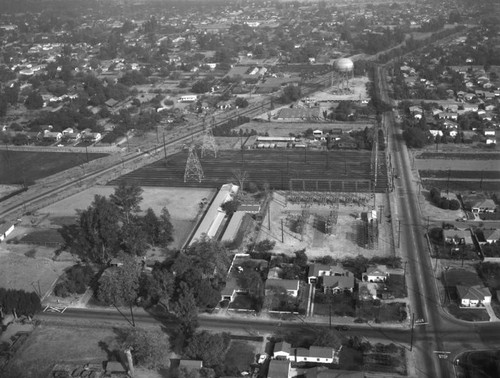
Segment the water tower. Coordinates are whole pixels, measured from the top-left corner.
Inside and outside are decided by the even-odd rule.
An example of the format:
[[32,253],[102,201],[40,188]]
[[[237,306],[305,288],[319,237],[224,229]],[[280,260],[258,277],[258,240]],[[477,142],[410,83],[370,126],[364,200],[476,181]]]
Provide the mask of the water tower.
[[349,80],[353,78],[353,74],[354,64],[352,60],[347,58],[342,58],[335,61],[333,65],[334,70],[339,73],[339,77],[338,88],[341,91],[349,91],[350,89],[349,84]]

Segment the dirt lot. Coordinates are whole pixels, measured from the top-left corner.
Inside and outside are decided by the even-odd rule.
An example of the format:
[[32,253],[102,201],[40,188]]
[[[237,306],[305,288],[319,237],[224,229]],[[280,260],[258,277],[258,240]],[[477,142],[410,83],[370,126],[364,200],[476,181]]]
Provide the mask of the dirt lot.
[[[384,214],[379,225],[379,233],[378,242],[373,249],[366,248],[360,240],[359,235],[363,222],[354,216],[363,212],[370,211],[373,204],[369,194],[364,194],[368,200],[366,205],[356,205],[352,203],[344,205],[326,205],[314,204],[306,206],[302,203],[294,204],[285,200],[284,192],[275,192],[270,207],[271,231],[268,227],[268,214],[264,219],[258,241],[269,239],[277,242],[273,252],[291,254],[295,251],[305,248],[309,258],[319,257],[329,255],[335,258],[351,257],[360,254],[368,258],[376,256],[388,256],[392,255],[391,229],[390,224],[385,220],[388,213],[385,195],[376,194],[376,207],[378,212],[379,206],[384,205]],[[305,209],[310,213],[302,233],[294,232],[288,225],[287,218],[299,216]],[[331,211],[335,211],[337,215],[336,223],[332,228],[331,234],[327,234],[321,231],[316,222],[319,217],[327,217]],[[281,224],[282,220],[284,242],[282,243]]]
[[[49,372],[56,363],[73,364],[77,367],[86,363],[101,363],[107,360],[107,354],[98,343],[103,342],[109,345],[115,339],[116,335],[112,328],[98,328],[82,327],[41,325],[28,338],[9,365],[8,369],[5,373],[5,377],[12,378],[16,377],[30,378],[47,377]],[[136,378],[162,378],[161,374],[141,369],[136,369]]]
[[[2,243],[0,246],[0,287],[17,289],[21,289],[30,292],[35,291],[41,293],[42,297],[47,292],[58,277],[63,273],[64,269],[74,264],[74,259],[67,254],[62,254],[57,262],[53,260],[55,249],[41,246],[27,245],[15,245]],[[21,231],[20,228],[14,231]]]
[[[172,248],[178,248],[183,244],[194,226],[200,210],[199,205],[200,201],[204,198],[210,199],[215,193],[215,189],[195,188],[172,188],[144,187],[142,196],[143,200],[140,205],[143,211],[151,207],[158,216],[164,206],[167,208],[171,216],[171,220],[175,230],[174,241],[171,245]],[[47,216],[39,225],[39,227],[48,227],[67,222],[68,218],[73,219],[76,213],[76,209],[83,209],[89,206],[96,194],[108,196],[114,192],[114,186],[101,186],[91,188],[53,204],[43,209],[38,212],[39,216]]]

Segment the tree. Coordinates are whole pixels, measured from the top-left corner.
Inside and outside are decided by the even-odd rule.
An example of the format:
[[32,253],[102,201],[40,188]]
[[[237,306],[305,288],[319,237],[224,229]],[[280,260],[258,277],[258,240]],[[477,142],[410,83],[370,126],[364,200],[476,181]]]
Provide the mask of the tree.
[[134,258],[121,252],[118,259],[123,262],[123,266],[108,268],[102,275],[98,282],[98,298],[101,302],[109,305],[120,306],[127,305],[131,306],[137,298],[139,286],[140,266],[136,262]]
[[157,369],[169,366],[169,362],[168,353],[170,349],[170,345],[168,341],[168,337],[165,333],[153,330],[148,330],[141,328],[134,327],[134,328],[121,329],[121,339],[119,342],[119,347],[121,351],[130,348],[135,365],[151,369]]
[[239,287],[248,291],[249,295],[253,298],[257,299],[263,297],[263,291],[264,287],[262,278],[260,274],[256,271],[252,269],[245,269],[241,272],[235,273],[237,282]]
[[191,258],[192,264],[201,270],[203,274],[211,277],[215,275],[220,277],[224,277],[230,265],[230,260],[227,249],[220,243],[205,236],[202,237],[202,238],[192,243],[186,251],[186,255]]
[[77,255],[85,262],[94,262],[100,264],[106,264],[117,254],[120,248],[120,237],[119,212],[116,206],[104,196],[96,195],[91,205],[85,210],[78,211],[78,223],[74,226],[64,226],[61,232],[67,246],[71,252]]
[[188,288],[187,285],[180,285],[175,301],[171,306],[172,312],[175,314],[179,321],[178,330],[180,335],[182,335],[184,339],[189,339],[193,336],[198,325],[198,321],[197,317],[198,313],[195,297],[191,289]]
[[173,241],[173,235],[174,229],[172,224],[170,215],[166,207],[163,207],[160,215],[159,222],[159,232],[157,241],[159,246],[165,247]]
[[244,191],[244,184],[245,182],[248,178],[248,172],[240,169],[236,169],[232,170],[233,177],[238,181],[240,188],[240,190]]
[[245,108],[247,107],[249,103],[248,102],[245,98],[239,97],[238,96],[235,100],[235,106],[239,108]]
[[281,102],[286,104],[291,102],[296,101],[301,98],[301,91],[299,86],[293,85],[290,84],[285,87],[281,96]]
[[230,341],[230,336],[228,333],[216,334],[209,333],[208,331],[203,331],[195,334],[194,335],[187,346],[184,351],[185,356],[191,359],[199,359],[203,360],[203,365],[207,367],[215,367],[224,364],[226,352]]
[[226,216],[230,216],[235,212],[236,212],[239,206],[240,206],[240,202],[236,200],[232,200],[226,202],[221,205],[221,209],[228,215]]
[[114,194],[110,195],[110,200],[115,204],[122,214],[126,223],[130,223],[130,217],[132,213],[137,213],[141,210],[139,204],[142,200],[143,189],[134,183],[130,184],[122,180],[118,186],[115,190]]
[[25,105],[28,109],[32,110],[34,109],[38,109],[42,108],[44,103],[42,97],[39,93],[35,92],[31,92],[27,97],[25,101]]
[[420,148],[424,147],[427,143],[428,139],[426,133],[422,130],[418,128],[414,127],[413,128],[409,128],[403,131],[403,137],[405,140],[408,147],[413,148]]
[[133,256],[142,256],[145,254],[147,247],[147,240],[148,236],[142,227],[141,228],[142,219],[138,217],[133,216],[128,223],[124,224],[121,229],[121,246],[123,250]]

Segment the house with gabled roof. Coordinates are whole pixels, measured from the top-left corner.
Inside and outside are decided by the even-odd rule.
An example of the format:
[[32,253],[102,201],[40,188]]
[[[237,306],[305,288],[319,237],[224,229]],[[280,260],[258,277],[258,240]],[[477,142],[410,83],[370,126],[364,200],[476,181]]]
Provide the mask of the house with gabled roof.
[[318,264],[314,263],[314,264],[309,265],[308,282],[309,284],[313,284],[317,282],[320,277],[327,276],[347,276],[353,273],[344,269],[341,264],[336,265],[332,265]]
[[443,231],[443,237],[446,243],[450,244],[459,245],[470,245],[473,243],[472,238],[471,231],[468,229],[464,230],[446,229],[444,230]]
[[268,290],[272,287],[277,287],[282,288],[286,290],[287,294],[293,297],[297,297],[300,285],[300,284],[299,280],[276,279],[272,278],[271,279],[267,279],[265,285],[265,289]]
[[482,306],[486,303],[491,303],[491,294],[488,288],[478,285],[473,286],[457,285],[457,291],[460,301],[460,305],[463,307],[477,307]]
[[366,278],[366,281],[371,282],[385,282],[389,277],[389,273],[387,272],[387,268],[383,265],[374,265],[376,266],[371,266],[367,268],[367,270],[364,275],[363,273],[363,278],[367,277]]
[[321,278],[324,292],[342,293],[346,291],[353,292],[355,283],[355,279],[352,275],[350,276],[325,276]]
[[[500,229],[484,229],[486,230],[482,230],[484,241],[486,243],[494,243],[500,240]],[[482,242],[480,241],[479,241],[480,243]]]
[[290,355],[292,348],[291,349],[291,344],[284,341],[283,341],[276,343],[274,347],[273,356],[274,359],[287,359]]

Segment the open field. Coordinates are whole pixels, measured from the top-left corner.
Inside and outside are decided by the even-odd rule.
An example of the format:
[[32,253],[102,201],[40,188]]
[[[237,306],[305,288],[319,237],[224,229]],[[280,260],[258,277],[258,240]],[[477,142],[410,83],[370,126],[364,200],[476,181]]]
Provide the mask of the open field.
[[[82,366],[87,363],[94,363],[101,364],[109,358],[105,347],[113,348],[111,344],[116,339],[117,335],[111,327],[101,327],[97,328],[54,325],[44,325],[36,327],[9,364],[7,369],[1,377],[10,378],[32,378],[47,377],[52,368],[56,363],[73,364],[77,367]],[[136,378],[162,378],[160,374],[142,369],[136,369]]]
[[[260,186],[266,183],[273,189],[281,189],[288,190],[290,186],[290,180],[322,180],[324,185],[326,180],[332,180],[337,182],[331,190],[348,192],[359,191],[369,191],[368,184],[372,177],[370,166],[371,151],[358,150],[336,151],[287,150],[270,149],[261,150],[219,151],[216,159],[212,156],[200,158],[201,165],[204,173],[204,180],[184,183],[184,175],[188,152],[183,152],[170,156],[166,163],[163,159],[150,164],[110,182],[110,184],[115,184],[120,180],[134,181],[143,186],[172,187],[218,187],[229,182],[237,182],[231,172],[237,168],[248,173],[247,183],[252,182]],[[385,192],[388,184],[384,154],[380,153],[379,163],[380,163],[376,192]],[[328,185],[315,189],[315,182],[309,182],[310,186],[306,186],[305,190],[315,190],[326,191],[330,190]],[[355,180],[365,180],[356,189]],[[301,182],[295,181],[295,186],[301,186]],[[345,184],[342,189],[341,180]]]
[[[87,158],[85,153],[38,152],[24,151],[0,150],[0,184],[12,185],[26,183],[28,186],[38,179],[46,177],[73,167],[85,163]],[[106,154],[95,154],[88,153],[88,160],[94,160],[108,155]]]
[[427,179],[423,179],[422,183],[425,188],[429,190],[434,187],[438,188],[442,191],[446,191],[448,189],[451,191],[463,192],[476,191],[499,191],[500,185],[500,180],[492,181],[484,180],[481,183],[481,179],[473,179],[469,180],[465,179],[461,180],[456,180],[450,179],[449,181],[446,179],[437,180]]
[[[373,204],[369,194],[361,194],[359,203],[351,202],[343,204],[321,204],[315,203],[307,204],[286,202],[285,193],[275,192],[270,203],[270,210],[263,221],[258,241],[269,239],[277,242],[273,250],[276,253],[283,253],[291,255],[296,251],[304,249],[310,259],[327,255],[337,259],[348,257],[354,257],[360,254],[369,259],[375,256],[392,256],[392,242],[391,225],[386,220],[387,205],[385,201],[385,196],[377,194],[375,199],[377,212],[383,205],[385,210],[381,222],[378,226],[378,242],[371,242],[366,235],[365,223],[359,217],[361,212],[370,212]],[[324,232],[324,221],[334,212],[334,223],[329,234]],[[300,218],[304,222],[299,226]],[[366,197],[366,201],[361,200]]]
[[[200,210],[199,204],[204,197],[209,199],[215,194],[215,190],[203,188],[166,188],[144,187],[142,195],[143,199],[140,205],[143,211],[152,208],[158,216],[164,206],[167,208],[171,216],[171,221],[174,227],[174,241],[171,245],[172,248],[180,248],[189,235],[195,224]],[[46,228],[57,227],[62,224],[66,224],[74,219],[76,214],[76,209],[84,209],[88,207],[93,200],[95,195],[99,195],[108,196],[114,192],[114,186],[107,186],[103,187],[93,187],[55,203],[42,209],[37,213],[39,218],[44,218],[37,226],[41,228]]]
[[0,287],[24,290],[28,292],[37,291],[41,296],[45,295],[57,278],[62,274],[64,270],[76,262],[69,254],[65,254],[60,255],[57,261],[53,260],[54,254],[54,248],[35,245],[22,245],[6,244],[2,243],[0,246]]

